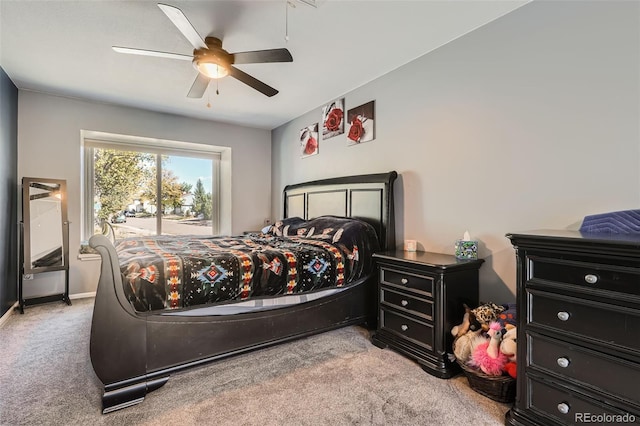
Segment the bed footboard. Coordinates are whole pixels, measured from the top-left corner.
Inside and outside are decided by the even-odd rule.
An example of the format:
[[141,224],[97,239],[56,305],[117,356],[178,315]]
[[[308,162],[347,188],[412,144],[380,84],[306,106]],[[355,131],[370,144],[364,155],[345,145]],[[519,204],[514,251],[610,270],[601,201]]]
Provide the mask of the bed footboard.
[[149,379],[146,374],[147,348],[146,317],[137,314],[125,297],[116,251],[110,241],[104,235],[93,235],[90,240],[89,244],[100,253],[102,260],[100,278],[96,295],[91,329],[90,356],[95,373],[105,386],[103,398],[103,414],[141,402],[147,392],[158,388],[168,381],[168,377]]

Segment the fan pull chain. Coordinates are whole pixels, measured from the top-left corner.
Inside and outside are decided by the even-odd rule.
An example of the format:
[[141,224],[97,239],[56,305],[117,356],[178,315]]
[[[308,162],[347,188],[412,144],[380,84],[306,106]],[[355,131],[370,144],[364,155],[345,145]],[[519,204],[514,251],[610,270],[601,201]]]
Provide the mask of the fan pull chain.
[[216,79],[216,95],[219,95],[219,79]]
[[207,99],[208,101],[206,105],[207,108],[211,108],[210,99],[210,93],[211,92],[207,91]]

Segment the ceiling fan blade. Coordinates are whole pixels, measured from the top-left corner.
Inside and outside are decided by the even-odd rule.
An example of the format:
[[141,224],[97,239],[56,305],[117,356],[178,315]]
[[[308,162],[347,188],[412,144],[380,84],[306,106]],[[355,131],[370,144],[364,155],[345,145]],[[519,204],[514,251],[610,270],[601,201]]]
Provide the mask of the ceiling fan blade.
[[229,75],[235,78],[253,88],[259,91],[269,97],[271,97],[277,94],[278,90],[275,89],[260,81],[246,73],[232,66],[229,66]]
[[199,72],[186,97],[193,98],[202,98],[208,86],[210,79],[204,75]]
[[281,48],[279,49],[272,49],[255,51],[239,52],[233,54],[234,60],[233,64],[265,63],[276,62],[292,62],[293,60],[291,53],[285,48]]
[[148,50],[116,46],[112,46],[112,49],[117,52],[120,53],[139,55],[173,59],[183,60],[188,61],[192,61],[193,57],[188,55],[184,55],[166,52]]
[[169,5],[158,3],[158,6],[173,23],[191,44],[196,49],[207,48],[205,42],[195,29],[188,19],[180,9]]

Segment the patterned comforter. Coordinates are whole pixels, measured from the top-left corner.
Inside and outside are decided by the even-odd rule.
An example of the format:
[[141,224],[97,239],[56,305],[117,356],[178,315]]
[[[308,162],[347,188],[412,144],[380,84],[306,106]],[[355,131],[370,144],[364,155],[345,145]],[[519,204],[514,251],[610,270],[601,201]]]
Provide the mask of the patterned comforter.
[[168,236],[139,237],[120,240],[116,247],[119,259],[125,293],[137,311],[172,309],[201,305],[310,292],[314,290],[347,286],[371,274],[373,268],[371,255],[379,246],[375,231],[369,224],[358,220],[331,216],[323,216],[309,221],[298,218],[289,218],[277,223],[266,232],[245,235],[240,237]]

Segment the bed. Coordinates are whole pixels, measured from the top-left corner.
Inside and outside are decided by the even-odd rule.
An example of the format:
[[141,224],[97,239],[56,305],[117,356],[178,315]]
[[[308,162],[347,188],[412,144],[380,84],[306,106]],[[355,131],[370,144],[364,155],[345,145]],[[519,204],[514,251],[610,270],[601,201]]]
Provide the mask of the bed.
[[[395,248],[393,185],[398,173],[393,172],[319,180],[284,187],[284,217],[266,232],[218,239],[169,239],[162,237],[118,241],[115,245],[103,235],[93,235],[88,243],[100,254],[102,262],[91,327],[90,356],[95,373],[104,385],[102,412],[107,413],[142,402],[146,394],[164,385],[173,373],[238,354],[345,326],[359,324],[376,328],[376,278],[371,257],[372,251]],[[220,278],[226,274],[244,277],[247,285],[234,286],[234,291],[221,291]],[[179,280],[172,280],[174,264],[194,266]],[[219,269],[203,271],[202,259],[212,259],[214,255]],[[375,244],[363,242],[356,229],[374,234]],[[279,284],[272,279],[274,271],[285,271],[286,280]],[[295,255],[300,267],[292,269],[286,254]],[[203,244],[217,253],[198,254]],[[154,255],[164,259],[164,263],[151,267]],[[248,280],[247,272],[260,275],[262,280]],[[156,281],[160,284],[155,290],[147,283]],[[301,247],[307,245],[312,252],[303,252]]]

